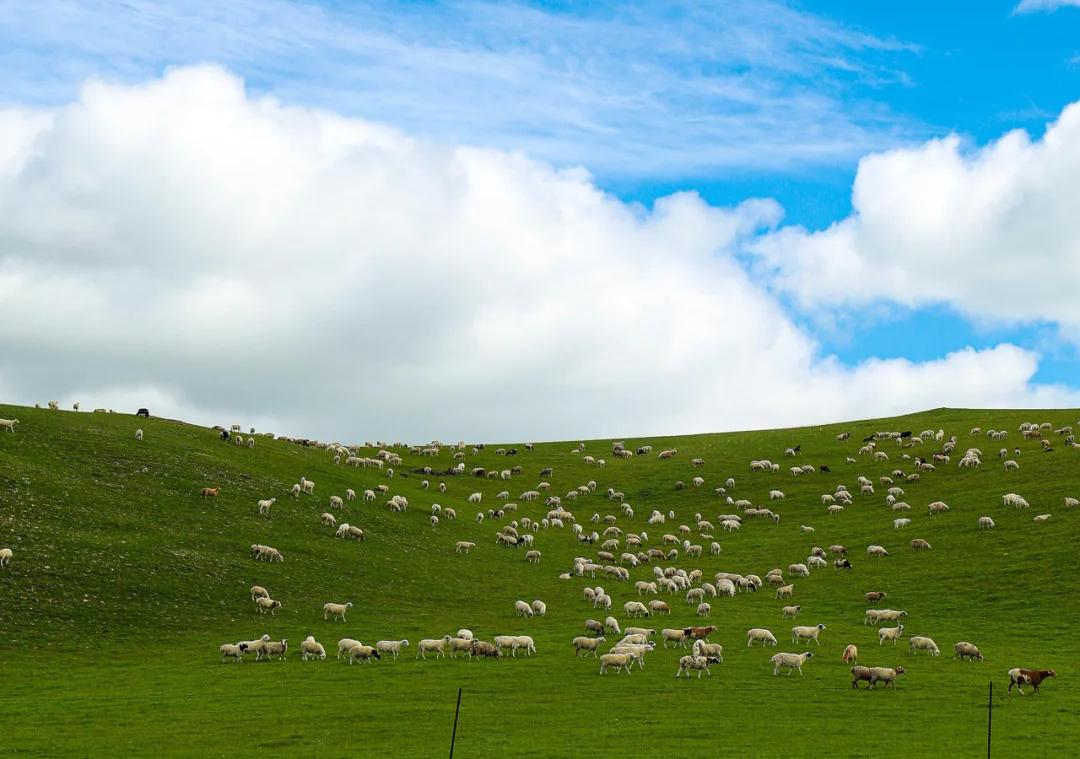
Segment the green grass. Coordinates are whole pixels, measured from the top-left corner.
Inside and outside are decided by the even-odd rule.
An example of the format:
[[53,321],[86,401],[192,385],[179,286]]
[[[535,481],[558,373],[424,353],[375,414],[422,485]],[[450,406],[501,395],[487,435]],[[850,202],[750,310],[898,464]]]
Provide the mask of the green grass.
[[[995,754],[1075,755],[1080,724],[1076,558],[1080,513],[1062,508],[1065,495],[1080,496],[1080,454],[1051,434],[1057,451],[1045,454],[1015,431],[1022,420],[1075,424],[1079,412],[940,410],[894,419],[799,429],[626,441],[655,446],[653,455],[620,462],[610,455],[610,441],[589,442],[585,452],[608,459],[604,471],[587,466],[568,443],[538,444],[535,452],[504,460],[491,444],[467,466],[525,467],[511,483],[447,477],[448,493],[421,490],[417,467],[451,465],[449,448],[435,461],[407,455],[393,481],[374,471],[334,466],[328,453],[259,437],[254,450],[225,444],[205,429],[162,420],[0,406],[0,416],[22,420],[15,435],[0,432],[0,545],[15,549],[14,563],[0,572],[0,755],[372,756],[438,756],[447,752],[458,686],[464,689],[456,755],[461,757],[622,755],[683,756],[981,756],[985,750],[987,684],[995,680]],[[806,559],[812,545],[848,544],[855,571],[820,570],[795,584],[801,624],[828,625],[804,677],[772,677],[768,659],[776,650],[746,649],[744,634],[753,625],[773,629],[782,650],[796,650],[772,592],[710,600],[726,661],[700,682],[674,679],[680,650],[654,651],[643,671],[600,678],[595,660],[575,660],[569,642],[597,612],[581,599],[585,584],[602,584],[614,598],[617,617],[634,587],[606,579],[559,581],[574,556],[588,554],[567,529],[539,532],[540,566],[526,564],[523,552],[494,546],[495,520],[478,525],[465,497],[479,489],[485,511],[505,486],[515,495],[536,485],[544,466],[553,466],[552,491],[559,494],[595,478],[599,493],[565,505],[581,519],[620,512],[602,493],[609,485],[625,491],[636,515],[619,526],[640,532],[652,507],[675,510],[678,519],[648,530],[653,545],[699,511],[707,520],[731,509],[711,490],[730,475],[738,481],[732,496],[763,504],[773,487],[786,491],[780,525],[750,520],[738,534],[715,533],[724,553],[676,562],[680,567],[757,574]],[[882,490],[827,518],[819,494],[910,465],[890,443],[888,463],[843,464],[870,430],[941,428],[985,452],[984,467],[973,471],[946,465],[906,488],[914,525],[894,532]],[[497,634],[532,634],[540,651],[534,659],[415,661],[415,642],[463,627],[489,639]],[[932,636],[943,650],[940,658],[910,657],[904,647],[879,649],[873,629],[863,625],[863,592],[886,589],[889,606],[909,610],[905,633]],[[217,645],[263,634],[288,638],[293,649],[310,633],[332,650],[330,660],[220,664]],[[366,529],[367,543],[337,541],[318,521],[330,495],[381,483],[410,499],[409,511],[392,515],[382,504],[348,504],[343,519]],[[407,638],[413,643],[401,660],[354,666],[332,660],[337,638]],[[908,668],[895,692],[853,692],[840,653],[848,642],[860,646],[860,663]],[[1006,697],[1007,670],[1013,666],[1053,667],[1058,673],[1038,697]],[[968,433],[975,426],[1009,429],[1008,447],[1021,446],[1020,472],[1004,473],[992,441]],[[251,584],[265,585],[285,606],[274,618],[258,616],[247,594]],[[782,449],[801,443],[800,463],[829,464],[833,473],[791,478]],[[977,642],[987,658],[982,664],[952,662],[952,644],[961,639]],[[546,600],[548,617],[523,622],[512,613],[516,598]],[[694,609],[667,595],[674,614],[647,623],[656,628],[691,624]],[[323,602],[352,600],[348,624],[322,621]],[[254,541],[282,550],[286,562],[270,565],[247,558]],[[459,518],[432,530],[427,521],[433,501],[456,508]],[[302,474],[317,482],[316,497],[293,500],[287,490]],[[780,474],[750,474],[747,463],[761,457],[782,463]],[[1032,502],[1030,511],[1003,509],[999,498],[1012,490]],[[865,559],[866,544],[884,544],[893,554],[882,562]],[[706,487],[675,492],[673,482],[704,475]],[[258,516],[255,501],[277,495],[272,519]],[[915,536],[930,540],[934,550],[915,555],[905,546]],[[930,519],[925,504],[940,498],[951,512]],[[459,538],[479,544],[469,557],[453,553]],[[538,516],[546,507],[519,502],[518,516]],[[976,518],[993,515],[998,529],[979,532]],[[207,484],[223,488],[218,500],[199,497]],[[679,457],[659,462],[654,452],[675,446]],[[651,567],[632,570],[632,580],[651,578]],[[1035,526],[1032,515],[1053,512],[1050,523]],[[851,430],[854,442],[836,443],[838,430]],[[816,535],[800,534],[799,524],[814,524]],[[689,464],[698,455],[708,462],[702,471]]]

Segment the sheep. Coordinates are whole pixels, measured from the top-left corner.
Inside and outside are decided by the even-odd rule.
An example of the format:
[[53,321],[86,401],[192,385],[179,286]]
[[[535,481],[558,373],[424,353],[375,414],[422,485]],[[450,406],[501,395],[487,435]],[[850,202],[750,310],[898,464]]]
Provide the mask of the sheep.
[[455,552],[468,554],[477,545],[473,542],[467,541],[457,541],[455,544]]
[[889,555],[886,549],[879,545],[869,545],[867,551],[867,557],[878,557],[883,558]]
[[282,607],[281,602],[267,597],[256,598],[257,609],[261,614],[265,614],[267,611],[276,616],[276,610]]
[[663,641],[664,648],[668,647],[667,643],[671,642],[674,646],[685,647],[686,643],[690,636],[687,633],[687,629],[682,628],[678,629],[666,628],[661,630],[661,634]]
[[606,673],[608,667],[614,667],[616,671],[621,670],[625,671],[628,675],[631,674],[630,665],[634,662],[634,657],[629,654],[615,654],[610,653],[600,656],[600,674],[602,675]]
[[262,660],[265,652],[266,646],[270,641],[270,637],[267,633],[257,640],[241,641],[235,645],[240,647],[247,653],[255,652],[256,656],[256,661]]
[[300,484],[294,484],[291,489],[291,495],[295,498],[299,498],[301,492],[301,488]]
[[850,644],[845,647],[842,656],[842,661],[846,664],[853,664],[857,663],[858,649],[854,644]]
[[341,604],[331,602],[324,604],[323,608],[324,612],[324,621],[328,619],[331,615],[339,619],[343,622],[347,622],[346,613],[348,609],[352,608],[353,604],[349,602]]
[[597,651],[601,643],[605,641],[605,637],[602,635],[595,638],[583,636],[575,637],[572,642],[575,649],[575,656],[580,657],[583,651],[587,652],[591,651],[593,656],[597,657]]
[[337,522],[336,517],[328,512],[323,512],[320,517],[321,523],[327,526],[336,526]]
[[0,568],[7,567],[9,566],[13,555],[13,550],[10,548],[2,548],[0,551]]
[[243,662],[243,654],[247,649],[246,643],[233,644],[227,643],[222,645],[218,648],[221,655],[222,664],[226,662],[227,658],[232,658],[238,662]]
[[711,606],[708,602],[703,602],[698,605],[696,615],[699,617],[703,617],[708,618],[711,613]]
[[896,621],[903,617],[907,616],[907,612],[902,610],[894,610],[890,609],[880,610],[868,609],[865,614],[864,624],[870,623],[876,625],[883,621]]
[[943,502],[939,501],[935,501],[928,505],[928,510],[930,515],[936,515],[950,510],[949,506]]
[[776,595],[776,599],[786,598],[790,598],[793,594],[794,586],[793,584],[789,584],[777,588]]
[[537,599],[532,602],[532,608],[533,613],[537,616],[542,617],[546,617],[546,604],[542,601]]
[[864,596],[864,600],[867,604],[885,599],[887,596],[887,592],[877,591],[869,591]]
[[326,653],[324,647],[316,641],[314,637],[309,635],[301,644],[301,658],[305,661],[312,657],[321,660],[326,660]]
[[709,670],[710,663],[708,658],[704,656],[692,655],[681,657],[679,661],[679,668],[676,675],[677,678],[685,671],[689,680],[690,674],[690,670],[697,670],[698,674],[698,679],[700,679],[702,670],[711,677],[711,673]]
[[849,669],[852,675],[852,689],[858,689],[858,683],[865,680],[868,684],[868,688],[871,681],[871,668],[864,666],[854,666]]
[[905,669],[902,667],[891,668],[879,667],[870,667],[869,672],[870,677],[869,680],[871,689],[875,688],[878,682],[885,682],[887,688],[890,684],[895,690],[895,681],[898,676],[905,673]]
[[144,438],[143,430],[140,428],[136,430],[135,435],[135,440],[138,441],[142,441]]
[[19,419],[0,419],[0,429],[4,429],[11,433],[15,433],[15,425],[19,423]]
[[996,526],[993,519],[988,516],[983,516],[978,519],[978,527],[980,530],[987,529],[992,529]]
[[269,641],[265,643],[264,654],[267,659],[276,657],[283,662],[288,649],[288,642],[286,638],[279,641]]
[[1041,514],[1034,517],[1032,521],[1035,523],[1045,523],[1051,518],[1052,514]]
[[340,661],[342,654],[349,652],[354,646],[362,645],[361,641],[349,638],[343,638],[338,641],[338,648],[337,657]]
[[276,501],[276,498],[271,498],[257,501],[258,513],[261,515],[270,515],[271,508]]
[[267,589],[261,586],[256,585],[251,587],[250,592],[252,602],[256,602],[260,598],[269,598],[270,595]]
[[792,628],[792,642],[794,643],[800,640],[814,640],[815,644],[820,645],[819,636],[821,631],[825,629],[825,625],[820,623],[815,626],[796,626]]
[[376,499],[376,495],[374,490],[369,489],[365,489],[363,493],[363,502],[371,502]]
[[201,492],[202,497],[217,497],[220,492],[220,487],[215,488],[204,487]]
[[784,653],[777,653],[770,658],[770,661],[773,665],[773,673],[776,677],[782,668],[788,669],[790,674],[790,670],[797,670],[801,676],[803,675],[801,666],[814,656],[813,652],[808,651],[800,654]]
[[667,603],[661,600],[652,600],[649,604],[649,608],[651,612],[660,615],[669,615],[671,612],[670,608]]
[[441,658],[445,657],[448,644],[448,638],[442,638],[438,639],[423,639],[419,641],[417,648],[417,654],[416,658],[422,658],[426,660],[426,652],[432,652],[436,653],[436,658]]
[[530,604],[522,600],[517,600],[514,605],[515,611],[515,616],[519,615],[526,618],[531,618],[534,613]]
[[703,656],[709,659],[711,663],[723,662],[723,646],[720,644],[709,643],[701,639],[696,639],[692,646],[692,653],[696,656]]
[[1011,694],[1012,687],[1015,685],[1020,695],[1024,695],[1021,686],[1025,684],[1032,685],[1035,693],[1038,693],[1041,682],[1048,677],[1056,677],[1056,671],[1052,669],[1044,670],[1037,670],[1022,668],[1014,668],[1009,670],[1010,684],[1008,690]]
[[800,531],[804,533],[811,534],[814,532],[814,527],[805,525],[800,525]]
[[959,658],[964,661],[965,657],[969,658],[973,661],[983,661],[984,658],[977,646],[969,642],[962,641],[955,644],[954,649],[954,659]]
[[795,618],[801,610],[801,605],[792,605],[790,606],[784,606],[781,610],[782,614],[782,618]]
[[904,626],[901,624],[894,628],[881,628],[878,630],[879,646],[883,645],[886,640],[892,640],[895,646],[898,640],[900,639]]
[[893,520],[894,529],[900,529],[909,525],[913,522],[908,518],[898,518]]
[[762,628],[753,628],[747,631],[747,647],[750,648],[755,641],[760,641],[764,645],[771,645],[776,646],[777,642],[770,630]]
[[521,648],[527,657],[536,653],[535,642],[531,636],[512,636],[513,645],[512,646],[512,656],[516,657],[516,651]]
[[940,652],[936,644],[931,638],[922,636],[912,636],[909,640],[909,653],[914,654],[920,650],[925,650],[932,656],[939,656]]
[[923,539],[917,538],[910,541],[910,544],[912,551],[923,550],[930,550],[932,547],[930,543]]
[[372,658],[381,659],[381,653],[373,647],[360,644],[354,647],[349,650],[349,665],[354,664],[358,659],[365,663],[370,663]]

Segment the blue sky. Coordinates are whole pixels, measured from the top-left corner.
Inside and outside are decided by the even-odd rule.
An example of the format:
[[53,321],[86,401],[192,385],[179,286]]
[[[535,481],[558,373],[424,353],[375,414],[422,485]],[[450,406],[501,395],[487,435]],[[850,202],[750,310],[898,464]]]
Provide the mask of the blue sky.
[[[1034,143],[1080,94],[1080,0],[965,0],[947,3],[912,0],[904,3],[759,0],[651,3],[346,2],[342,0],[235,0],[227,3],[136,0],[0,1],[0,106],[48,110],[74,102],[88,79],[133,86],[161,78],[172,68],[212,63],[242,78],[251,97],[270,95],[286,105],[321,109],[386,124],[435,145],[470,145],[515,151],[555,167],[583,167],[597,186],[621,200],[647,207],[670,194],[690,190],[715,207],[734,208],[748,199],[769,198],[782,208],[782,217],[758,224],[814,234],[853,217],[852,193],[861,159],[894,151],[917,152],[934,140],[957,134],[960,159],[975,161],[981,150],[1014,129],[1026,130]],[[784,285],[747,252],[746,271],[816,343],[819,357],[834,356],[851,368],[872,357],[931,361],[967,347],[986,351],[1006,342],[1040,355],[1035,382],[1078,385],[1077,325],[1049,310],[1015,312],[985,307],[968,294],[941,295],[932,286],[910,299],[875,291],[860,301],[827,308]]]

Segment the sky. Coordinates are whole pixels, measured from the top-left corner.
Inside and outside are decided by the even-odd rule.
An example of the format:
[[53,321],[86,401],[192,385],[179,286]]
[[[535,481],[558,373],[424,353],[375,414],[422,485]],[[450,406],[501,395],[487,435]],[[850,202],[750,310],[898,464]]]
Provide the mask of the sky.
[[1080,406],[1080,12],[1080,0],[884,4],[731,0],[716,3],[234,2],[0,0],[0,354],[0,399],[109,407],[330,439],[552,439],[684,433],[806,424],[951,406]]

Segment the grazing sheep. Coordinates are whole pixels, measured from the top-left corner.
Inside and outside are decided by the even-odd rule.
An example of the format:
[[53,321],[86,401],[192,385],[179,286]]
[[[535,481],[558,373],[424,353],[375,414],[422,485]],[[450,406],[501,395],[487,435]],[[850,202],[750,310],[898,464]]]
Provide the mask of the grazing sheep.
[[381,659],[381,653],[373,647],[360,644],[354,647],[349,650],[349,665],[353,664],[358,660],[369,664],[372,658]]
[[980,530],[987,529],[992,529],[996,526],[993,519],[988,516],[983,516],[978,519],[978,526]]
[[531,607],[533,612],[536,616],[545,617],[546,615],[546,604],[542,601],[537,599],[532,602]]
[[892,640],[895,646],[897,642],[900,639],[904,626],[899,624],[896,628],[881,628],[878,630],[879,646],[883,645],[886,640]]
[[698,605],[696,615],[700,617],[708,618],[711,613],[711,604],[704,602]]
[[261,586],[255,585],[250,588],[251,601],[256,602],[260,598],[269,598],[270,596],[268,590]]
[[842,655],[842,661],[846,664],[853,664],[857,663],[858,649],[853,643],[846,646]]
[[813,652],[808,651],[800,654],[786,653],[778,653],[769,658],[773,666],[774,677],[778,675],[781,669],[785,668],[789,670],[790,677],[790,670],[797,670],[801,677],[803,673],[801,668],[803,664],[814,656]]
[[257,610],[264,615],[268,610],[272,615],[276,615],[276,610],[282,607],[281,602],[267,597],[261,597],[256,599]]
[[353,605],[350,601],[344,604],[332,603],[333,602],[324,604],[324,620],[328,620],[331,615],[339,619],[343,622],[347,622],[346,613],[348,609],[352,608]]
[[940,652],[936,644],[931,638],[922,636],[912,636],[909,640],[909,653],[913,654],[920,650],[925,650],[932,656],[939,656]]
[[869,545],[867,551],[867,557],[876,557],[883,558],[889,555],[886,549],[879,545]]
[[338,641],[338,647],[337,658],[341,660],[342,654],[349,652],[355,646],[361,645],[361,641],[349,638],[343,638]]
[[330,526],[336,526],[337,522],[335,516],[327,512],[322,513],[320,518],[323,525]]
[[954,659],[958,658],[962,661],[969,657],[972,661],[983,661],[984,658],[977,646],[969,642],[962,641],[955,644],[954,649]]
[[9,566],[13,555],[13,550],[10,548],[2,548],[0,551],[0,568]]
[[776,646],[777,642],[770,630],[762,628],[753,628],[747,631],[747,648],[751,647],[754,642],[758,641],[762,642],[763,646],[768,645]]
[[288,642],[286,638],[279,641],[269,641],[265,643],[264,650],[265,657],[269,659],[276,657],[281,661],[284,661],[288,648]]
[[916,538],[916,539],[911,540],[910,544],[912,551],[923,550],[930,550],[932,547],[930,543],[923,539]]
[[220,487],[215,488],[204,487],[201,492],[202,497],[217,497],[220,492]]
[[142,441],[144,436],[143,431],[141,428],[136,430],[135,435],[135,439],[138,441]]
[[531,618],[534,613],[530,604],[522,600],[517,600],[514,605],[515,611],[515,616],[519,615],[526,618]]
[[305,661],[312,657],[320,660],[325,660],[326,654],[324,647],[316,641],[314,637],[309,635],[301,644],[301,658]]

